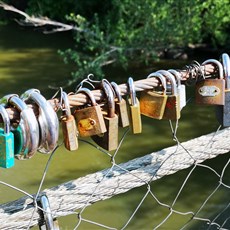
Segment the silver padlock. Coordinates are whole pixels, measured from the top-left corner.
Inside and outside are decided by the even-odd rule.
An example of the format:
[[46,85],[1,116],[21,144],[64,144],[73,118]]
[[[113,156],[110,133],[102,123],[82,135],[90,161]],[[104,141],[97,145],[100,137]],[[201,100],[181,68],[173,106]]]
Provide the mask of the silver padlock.
[[181,74],[177,71],[173,69],[169,69],[168,71],[172,74],[173,74],[177,82],[177,90],[179,95],[180,101],[180,110],[182,110],[186,105],[186,89],[184,84],[181,84]]
[[20,126],[22,130],[23,140],[23,145],[20,153],[18,153],[15,157],[20,160],[27,159],[31,158],[36,152],[38,147],[39,141],[39,126],[35,115],[32,109],[28,107],[26,103],[22,100],[20,99],[18,95],[14,94],[7,94],[9,95],[5,95],[1,100],[1,103],[8,105],[13,105],[20,113],[20,117],[19,128]]
[[220,124],[224,127],[230,127],[230,58],[228,54],[227,53],[223,53],[221,56],[221,60],[223,67],[224,76],[225,82],[225,101],[224,105],[217,106],[217,118]]
[[37,105],[39,109],[38,122],[40,129],[40,140],[38,150],[39,152],[47,154],[50,153],[56,148],[58,140],[59,134],[59,121],[56,113],[49,102],[43,97],[38,89],[29,89],[22,94],[21,97],[24,101],[28,102],[32,101],[33,102]]

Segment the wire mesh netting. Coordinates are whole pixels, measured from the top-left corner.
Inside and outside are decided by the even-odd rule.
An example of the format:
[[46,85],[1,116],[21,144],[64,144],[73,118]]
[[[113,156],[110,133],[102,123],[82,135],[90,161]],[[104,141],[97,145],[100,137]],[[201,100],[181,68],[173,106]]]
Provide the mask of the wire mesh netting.
[[[229,159],[228,154],[220,155],[228,152],[229,146],[228,141],[229,129],[219,130],[207,136],[181,143],[177,137],[178,125],[170,122],[168,127],[177,145],[124,163],[120,163],[119,153],[124,154],[122,147],[129,138],[133,138],[128,129],[124,129],[118,149],[113,154],[100,148],[90,141],[83,139],[84,145],[90,145],[92,149],[101,154],[110,167],[105,170],[90,174],[73,182],[62,184],[52,189],[41,191],[49,174],[49,170],[53,162],[58,163],[55,159],[56,150],[50,155],[40,182],[36,184],[38,188],[37,193],[33,195],[5,181],[1,181],[1,187],[6,186],[30,197],[30,200],[1,206],[3,224],[1,229],[28,229],[37,224],[41,216],[37,214],[40,207],[37,202],[40,196],[45,192],[50,201],[53,217],[58,217],[59,224],[61,229],[184,229],[229,229],[229,201],[228,197],[229,187]],[[134,147],[139,145],[132,142],[126,154],[131,154]],[[7,210],[11,216],[2,214]],[[215,160],[206,160],[217,156]],[[27,209],[26,218],[24,213]],[[67,201],[66,205],[62,204]]]

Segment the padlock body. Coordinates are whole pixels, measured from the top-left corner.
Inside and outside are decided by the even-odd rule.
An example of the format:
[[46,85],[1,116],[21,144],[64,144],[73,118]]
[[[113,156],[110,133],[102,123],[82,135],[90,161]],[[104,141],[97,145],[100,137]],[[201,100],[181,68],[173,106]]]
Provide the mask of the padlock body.
[[14,154],[16,157],[17,159],[17,156],[21,153],[24,143],[24,139],[21,127],[19,125],[16,127],[12,127],[11,130],[12,134],[13,132],[14,138]]
[[144,116],[150,117],[156,119],[162,119],[164,112],[167,100],[167,96],[166,94],[162,94],[162,92],[147,91],[143,91],[141,94],[140,99],[140,108],[141,114],[146,115]]
[[77,128],[80,136],[84,137],[88,137],[94,135],[98,135],[106,132],[106,128],[103,116],[101,109],[99,105],[95,106],[92,106],[80,109],[75,110],[74,114],[76,119],[77,124]]
[[168,96],[163,117],[163,119],[172,120],[176,120],[180,119],[181,114],[180,113],[180,106],[179,95],[168,95]]
[[225,103],[223,107],[223,127],[230,127],[230,90],[226,91],[225,92]]
[[129,98],[130,110],[130,117],[132,133],[134,134],[138,134],[142,132],[142,125],[140,109],[140,104],[138,99],[136,97],[136,105],[131,105],[131,101]]
[[107,130],[106,132],[100,135],[96,135],[92,136],[92,139],[101,147],[109,151],[115,150],[118,146],[118,117],[115,113],[115,116],[113,117],[104,116],[104,119]]
[[180,110],[182,110],[186,105],[186,89],[185,85],[181,85],[179,86],[178,87],[178,93],[180,100]]
[[10,133],[5,134],[3,129],[0,129],[0,167],[6,168],[10,168],[14,166],[14,137],[13,133],[9,132]]
[[73,151],[78,149],[78,145],[77,132],[76,122],[74,116],[72,115],[68,116],[64,116],[61,118],[62,128],[63,135],[65,148],[70,151]]
[[225,104],[223,105],[218,105],[216,108],[216,114],[218,122],[224,127],[230,127],[230,90],[225,90]]
[[196,84],[195,91],[195,100],[197,104],[208,105],[224,105],[225,101],[224,96],[225,98],[225,80],[223,79],[205,79],[205,80],[197,82]]
[[118,116],[118,125],[121,127],[125,127],[129,126],[129,118],[128,114],[127,105],[126,101],[122,98],[121,102],[115,101],[115,109],[116,113]]

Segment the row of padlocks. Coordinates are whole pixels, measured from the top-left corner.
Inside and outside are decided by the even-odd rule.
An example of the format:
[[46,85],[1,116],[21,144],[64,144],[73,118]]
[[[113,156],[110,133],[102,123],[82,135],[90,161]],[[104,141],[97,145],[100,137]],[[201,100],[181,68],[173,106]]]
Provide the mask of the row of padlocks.
[[[150,74],[147,78],[154,78],[158,80],[158,86],[150,90],[143,90],[137,99],[133,78],[129,77],[127,84],[129,97],[126,101],[122,96],[119,86],[114,82],[110,82],[104,79],[99,84],[95,85],[95,89],[100,89],[103,93],[104,99],[98,104],[91,90],[85,87],[78,89],[77,94],[84,94],[88,98],[90,102],[84,105],[71,108],[68,95],[63,90],[61,93],[60,103],[62,111],[62,115],[59,119],[50,102],[45,99],[37,89],[30,89],[23,93],[20,97],[15,94],[9,94],[0,99],[0,113],[2,117],[4,128],[0,129],[0,167],[7,168],[14,166],[14,158],[21,160],[30,158],[37,152],[48,154],[55,150],[59,137],[59,124],[61,121],[65,148],[70,151],[74,151],[78,149],[78,137],[91,137],[94,142],[102,148],[109,151],[114,150],[118,147],[118,128],[130,126],[132,133],[137,134],[142,132],[141,114],[156,119],[176,120],[180,119],[182,109],[186,104],[186,98],[185,85],[181,83],[181,73],[175,69],[160,70]],[[230,102],[230,84],[229,80],[230,74],[230,60],[228,54],[223,54],[220,62],[214,59],[207,60],[201,65],[212,64],[216,69],[215,74],[196,81],[195,91],[196,103],[201,104],[219,105],[220,121],[224,127],[230,126],[230,112],[228,107],[224,105]],[[10,121],[9,115],[6,109],[13,108],[18,110],[19,114],[19,119],[15,122]],[[30,104],[37,108],[38,113],[36,115]]]

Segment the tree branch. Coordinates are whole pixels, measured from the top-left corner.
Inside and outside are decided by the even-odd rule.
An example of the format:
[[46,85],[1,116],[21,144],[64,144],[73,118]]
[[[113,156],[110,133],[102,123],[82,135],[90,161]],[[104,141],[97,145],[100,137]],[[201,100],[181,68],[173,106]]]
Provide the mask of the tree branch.
[[16,20],[20,25],[27,26],[41,27],[46,26],[52,26],[57,27],[53,29],[48,31],[44,31],[44,33],[52,33],[65,31],[74,30],[80,32],[86,32],[86,31],[74,25],[71,25],[54,21],[46,17],[37,17],[31,16],[24,12],[12,6],[7,4],[2,1],[0,1],[0,7],[7,11],[15,12],[16,13],[24,17],[26,19],[22,20]]

